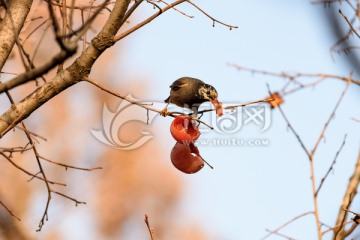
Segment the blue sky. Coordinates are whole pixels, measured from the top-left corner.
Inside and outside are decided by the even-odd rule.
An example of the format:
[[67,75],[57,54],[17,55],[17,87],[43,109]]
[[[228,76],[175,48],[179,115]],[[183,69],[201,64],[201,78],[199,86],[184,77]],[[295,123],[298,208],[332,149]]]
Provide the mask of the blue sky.
[[[119,48],[127,54],[124,71],[113,73],[120,77],[133,78],[146,75],[149,89],[146,98],[155,101],[165,99],[169,91],[168,86],[179,77],[190,76],[199,78],[215,86],[219,93],[220,100],[224,102],[243,102],[261,99],[267,95],[266,82],[275,90],[282,86],[284,80],[260,75],[253,75],[230,68],[226,63],[234,63],[253,68],[277,72],[331,73],[347,76],[352,69],[343,61],[342,56],[336,56],[335,61],[330,58],[329,49],[335,40],[331,35],[330,27],[323,14],[324,8],[320,5],[313,5],[308,1],[263,0],[249,1],[213,1],[195,2],[214,17],[222,21],[240,27],[232,30],[218,24],[212,28],[212,21],[190,6],[185,4],[178,8],[195,17],[191,19],[173,11],[169,11],[126,39]],[[276,109],[272,114],[271,128],[263,133],[257,127],[243,127],[239,132],[229,135],[214,133],[203,134],[202,138],[215,139],[225,138],[250,139],[269,139],[270,145],[261,147],[247,146],[201,146],[200,150],[203,156],[216,167],[213,171],[207,167],[194,176],[182,175],[189,186],[183,205],[188,215],[202,223],[212,239],[259,239],[266,234],[265,229],[273,229],[297,215],[313,210],[309,163],[297,140],[289,130],[279,113]],[[351,86],[325,136],[327,142],[322,142],[315,157],[316,177],[318,183],[327,170],[343,140],[344,134],[348,133],[346,144],[336,164],[334,173],[330,175],[319,196],[320,216],[323,222],[330,225],[334,223],[338,209],[359,150],[359,123],[350,120],[351,117],[359,118],[360,110],[357,103],[359,99],[359,87]],[[332,80],[327,80],[315,88],[302,91],[286,97],[283,108],[291,122],[309,148],[313,145],[345,86],[343,82]],[[302,239],[314,239],[316,235],[314,217],[308,216],[285,229],[283,233]],[[146,5],[135,19],[141,19],[155,11]],[[170,125],[171,119],[157,119],[154,124],[154,128],[166,124]],[[155,140],[161,142],[169,133],[165,131]],[[131,91],[136,97],[136,83]],[[360,207],[356,203],[352,208],[356,210]],[[168,149],[169,153],[173,143],[170,141]]]

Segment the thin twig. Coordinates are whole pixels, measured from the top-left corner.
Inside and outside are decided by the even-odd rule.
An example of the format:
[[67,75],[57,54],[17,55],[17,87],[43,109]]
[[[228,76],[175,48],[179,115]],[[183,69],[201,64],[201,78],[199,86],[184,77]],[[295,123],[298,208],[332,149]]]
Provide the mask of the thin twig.
[[19,73],[9,72],[5,71],[7,72],[1,71],[0,72],[2,74],[14,75],[17,76],[18,74]]
[[[322,77],[312,82],[306,84],[302,84],[297,87],[295,87],[292,89],[285,91],[285,86],[283,91],[282,89],[282,95],[283,97],[287,95],[292,94],[298,91],[305,89],[305,88],[314,87],[318,85],[325,80],[327,79]],[[290,81],[286,83],[286,85],[290,85],[291,82]]]
[[24,129],[23,127],[19,126],[15,126],[15,128],[20,129],[23,131],[27,131],[29,134],[35,137],[42,139],[43,141],[47,141],[48,140],[44,137],[40,135],[28,130],[29,129]]
[[[255,104],[260,103],[269,102],[274,100],[272,99],[263,99],[255,101],[254,101],[241,104],[232,105],[223,107],[223,109],[232,109],[232,110],[239,107],[244,107],[246,106]],[[213,108],[211,109],[209,109],[198,111],[198,114],[201,114],[207,112],[214,111],[217,109]]]
[[[30,56],[30,54],[28,54],[23,45],[19,40],[16,40],[16,45],[18,46],[20,54],[20,56],[22,60],[24,67],[26,70],[27,71],[36,69],[36,67]],[[46,82],[46,78],[45,80],[44,76],[39,76],[45,82]],[[35,80],[37,86],[37,81],[35,77],[34,81]],[[25,62],[26,59],[27,65]],[[24,58],[25,56],[25,60]]]
[[358,216],[359,214],[360,216],[360,214],[352,211],[348,209],[344,208],[343,210],[351,213]]
[[[275,77],[288,79],[292,81],[295,79],[302,78],[320,78],[331,79],[335,79],[347,82],[349,81],[349,77],[342,76],[333,74],[319,73],[297,73],[299,72],[291,73],[283,72],[279,73],[251,68],[246,67],[236,64],[228,63],[228,65],[235,68],[240,71],[244,71],[249,72],[253,74],[260,74]],[[360,80],[351,79],[351,82],[355,84],[360,86]]]
[[150,226],[150,224],[148,219],[148,215],[146,213],[145,216],[144,220],[147,226],[151,239],[152,240],[154,240],[153,231],[154,231]]
[[339,12],[346,21],[351,29],[356,35],[359,39],[360,37],[360,36],[357,32],[353,27],[352,25],[346,16],[342,13],[341,9],[338,10]]
[[351,213],[355,215],[351,220],[353,221],[353,223],[349,229],[344,232],[344,236],[346,237],[348,236],[356,229],[360,222],[360,214],[347,209],[343,209],[343,210]]
[[[32,145],[32,149],[34,153],[38,166],[46,187],[47,188],[48,196],[45,209],[42,217],[39,223],[39,227],[37,230],[39,232],[44,224],[44,220],[48,218],[48,208],[50,203],[51,197],[51,190],[49,184],[49,182],[43,169],[42,165],[38,156],[38,152],[35,146],[32,138],[30,134],[26,131],[24,131],[25,134],[28,139],[29,143]],[[12,105],[14,104],[14,101],[12,97],[8,91],[6,91],[7,96],[9,100]],[[27,129],[24,122],[20,122],[23,128],[26,129]]]
[[260,239],[263,240],[264,240],[271,236],[271,235],[276,233],[288,225],[292,223],[301,218],[310,214],[314,214],[314,211],[308,211],[310,212],[306,212],[297,216],[293,218],[287,222],[283,224],[274,230],[272,232],[271,230],[269,234],[268,234],[262,238]]
[[[71,4],[73,5],[69,6],[66,6],[66,8],[77,10],[83,11],[84,10],[91,10],[97,8],[102,8],[103,6],[103,4],[93,5],[89,5],[79,6]],[[51,1],[52,5],[56,6],[61,7],[64,5],[58,2],[53,0],[54,1]],[[110,5],[115,3],[115,1],[111,1],[107,2],[107,5]],[[46,0],[44,1],[49,2],[50,0]]]
[[178,0],[174,2],[163,8],[159,11],[151,16],[145,20],[141,22],[133,27],[122,33],[114,37],[114,42],[116,42],[124,38],[132,33],[138,29],[149,23],[163,13],[179,4],[180,4],[186,1],[187,0]]
[[[305,146],[303,142],[298,134],[290,123],[285,114],[280,106],[278,106],[278,108],[281,114],[287,123],[288,126],[298,140],[298,141],[303,149],[307,155],[309,159],[310,164],[311,182],[313,192],[314,212],[316,222],[317,230],[318,240],[322,240],[321,231],[321,224],[320,220],[317,196],[315,195],[316,191],[315,176],[315,172],[313,160],[313,156]],[[270,96],[272,95],[272,93],[268,84],[267,85]]]
[[[39,154],[31,136],[28,131],[24,131],[25,134],[29,142],[32,146],[32,149],[39,168],[39,173],[41,174],[47,190],[48,195],[46,205],[41,219],[39,223],[38,228],[36,231],[41,231],[42,228],[45,222],[45,219],[47,222],[48,218],[48,211],[50,203],[52,196],[51,194],[52,192],[74,201],[75,201],[76,204],[86,203],[78,201],[77,200],[66,195],[52,190],[50,187],[50,182],[47,178],[44,170],[40,160],[40,154]],[[6,94],[9,100],[12,105],[14,104],[14,101],[11,95],[7,90]],[[20,122],[23,128],[27,130],[27,129],[24,122]],[[11,163],[12,161],[2,153],[0,151],[0,155],[1,154],[7,158]],[[32,176],[35,177],[39,178],[36,173],[36,175]]]
[[146,1],[154,6],[154,8],[157,8],[161,13],[162,10],[160,6],[155,3],[153,2],[155,1],[147,0]]
[[24,147],[0,147],[0,151],[5,153],[6,152],[10,153],[11,154],[17,152],[23,153],[24,152],[32,149],[33,145],[29,144],[28,144]]
[[311,152],[312,157],[315,153],[326,131],[329,124],[334,117],[335,115],[335,113],[339,106],[344,96],[348,89],[348,88],[352,81],[351,75],[350,73],[350,77],[349,77],[346,85],[344,89],[333,110],[324,126],[316,143],[312,151]]
[[23,44],[27,43],[26,42],[32,35],[34,33],[46,23],[50,20],[48,19],[45,20],[39,24],[36,28],[32,30],[24,40],[25,41],[22,41]]
[[106,92],[121,99],[125,100],[131,103],[132,104],[139,106],[145,109],[147,109],[154,112],[161,113],[161,110],[159,110],[155,108],[151,107],[150,106],[137,101],[135,101],[129,98],[130,97],[125,97],[119,94],[114,92],[107,88],[101,85],[93,79],[89,77],[85,77],[84,80],[88,82]]
[[140,5],[143,1],[142,0],[140,1],[135,1],[133,5],[129,8],[125,14],[125,15],[122,21],[122,26],[125,23],[132,14]]
[[[88,18],[86,22],[82,24],[79,28],[75,30],[71,30],[71,32],[67,34],[61,35],[59,33],[58,37],[61,39],[65,39],[73,36],[77,34],[78,34],[77,38],[76,38],[71,42],[75,43],[73,44],[74,46],[77,42],[82,36],[91,26],[91,25],[96,18],[101,12],[101,11],[105,9],[107,4],[108,4],[109,0],[105,0],[102,4],[101,7],[97,8],[95,12],[90,16]],[[89,10],[89,15],[91,12],[91,10]]]
[[194,3],[192,1],[188,0],[185,1],[192,5],[196,8],[206,16],[212,20],[213,22],[213,26],[215,26],[215,22],[216,22],[227,27],[231,30],[234,28],[238,28],[238,26],[230,25],[220,21],[214,18],[209,14],[207,13]]
[[60,192],[59,192],[52,190],[51,191],[51,192],[63,197],[73,201],[75,202],[75,206],[77,206],[79,204],[86,204],[86,202],[79,201],[74,198],[68,196]]
[[345,135],[341,146],[337,152],[332,163],[329,168],[325,175],[321,180],[320,185],[319,185],[317,190],[315,194],[317,196],[320,190],[323,185],[323,184],[331,171],[332,171],[337,159],[345,144],[347,135]]
[[289,240],[296,240],[296,239],[283,234],[282,233],[274,232],[268,229],[265,230],[270,233],[281,237]]
[[21,219],[16,216],[4,203],[0,200],[0,205],[1,205],[5,208],[8,213],[19,221],[21,221]]
[[89,171],[98,170],[103,168],[101,167],[87,168],[83,168],[70,165],[57,162],[51,160],[47,158],[40,155],[37,156],[44,160],[51,163],[64,167],[66,171],[69,168],[80,170]]
[[[18,165],[8,157],[5,153],[1,152],[0,151],[0,155],[1,155],[10,162],[13,166],[30,176],[34,178],[36,178],[40,180],[45,181],[45,179],[34,174],[21,167]],[[50,179],[47,179],[48,183],[56,185],[65,186],[66,186],[66,184],[49,180]]]
[[287,117],[280,106],[278,106],[278,108],[282,116],[286,122],[287,123],[287,127],[291,130],[297,139],[300,144],[302,148],[309,157],[310,153],[303,142],[301,138],[294,128],[291,124]]
[[43,30],[42,34],[41,35],[37,40],[37,44],[35,48],[34,49],[32,57],[31,61],[32,60],[33,62],[36,57],[39,50],[42,45],[42,43],[45,38],[46,33],[48,32],[52,24],[51,25],[50,19],[48,19],[48,23],[47,24]]
[[[66,0],[62,0],[62,5],[63,5],[60,9],[60,11],[62,19],[62,35],[66,35],[67,31],[67,10],[66,8],[67,4]],[[57,73],[58,73],[63,70],[65,60],[58,65]],[[63,40],[66,41],[66,38]]]
[[[174,7],[173,6],[173,10],[174,10],[183,15],[189,18],[194,18],[194,16],[189,15],[185,13]],[[157,0],[160,2],[165,3],[163,4],[168,5],[170,4],[162,0]]]
[[325,234],[332,231],[337,228],[341,226],[346,226],[348,224],[354,222],[351,220],[349,220],[347,221],[342,224],[341,223],[336,225],[333,227],[331,227],[327,229],[322,232],[322,235],[326,235]]

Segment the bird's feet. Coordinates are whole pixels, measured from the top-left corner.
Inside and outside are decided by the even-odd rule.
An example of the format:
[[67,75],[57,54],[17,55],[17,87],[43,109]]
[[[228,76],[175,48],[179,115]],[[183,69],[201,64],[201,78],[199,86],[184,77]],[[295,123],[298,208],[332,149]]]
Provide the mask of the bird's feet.
[[169,111],[168,113],[167,108],[166,106],[160,113],[161,116],[165,117],[169,115]]

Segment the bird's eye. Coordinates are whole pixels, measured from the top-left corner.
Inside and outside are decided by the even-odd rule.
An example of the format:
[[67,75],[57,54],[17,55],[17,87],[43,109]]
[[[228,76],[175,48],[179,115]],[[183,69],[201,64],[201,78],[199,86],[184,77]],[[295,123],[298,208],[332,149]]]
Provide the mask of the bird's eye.
[[181,87],[177,86],[174,86],[173,85],[172,90],[176,91]]

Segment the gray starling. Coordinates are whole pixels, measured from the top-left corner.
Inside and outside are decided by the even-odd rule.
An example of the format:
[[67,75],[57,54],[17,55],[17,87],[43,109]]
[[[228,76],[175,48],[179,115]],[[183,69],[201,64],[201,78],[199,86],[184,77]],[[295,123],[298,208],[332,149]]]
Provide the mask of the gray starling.
[[[200,105],[205,102],[210,101],[214,106],[218,115],[221,116],[222,114],[222,106],[220,102],[218,102],[218,94],[216,90],[213,86],[209,85],[198,79],[189,77],[182,77],[173,82],[173,83],[170,87],[171,89],[170,96],[164,101],[169,104],[171,103],[183,108],[187,108],[193,111],[193,115],[196,116]],[[165,116],[167,111],[167,105],[162,111],[161,115]]]

